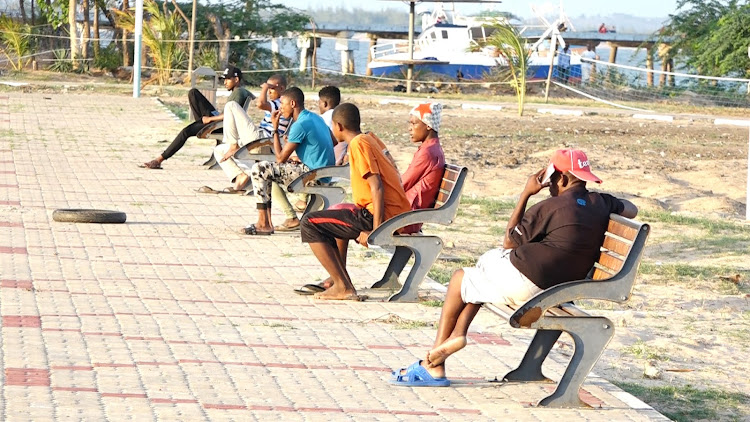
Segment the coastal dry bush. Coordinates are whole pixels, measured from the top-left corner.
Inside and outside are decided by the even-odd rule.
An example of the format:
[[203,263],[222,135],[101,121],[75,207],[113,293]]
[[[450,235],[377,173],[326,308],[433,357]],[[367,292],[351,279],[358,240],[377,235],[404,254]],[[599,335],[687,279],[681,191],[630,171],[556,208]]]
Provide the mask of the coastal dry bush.
[[30,56],[33,50],[31,26],[12,19],[11,17],[3,14],[0,18],[0,40],[2,43],[1,49],[3,54],[14,70],[19,71],[25,67],[31,59]]
[[[179,66],[186,56],[182,48],[177,41],[183,32],[181,17],[176,12],[170,12],[165,6],[163,11],[154,0],[145,0],[144,5],[144,12],[149,18],[144,18],[143,29],[143,43],[147,49],[147,53],[156,71],[156,79],[160,86],[167,84],[171,76],[172,70]],[[124,11],[114,10],[118,26],[128,31],[135,32],[135,20],[134,9]]]

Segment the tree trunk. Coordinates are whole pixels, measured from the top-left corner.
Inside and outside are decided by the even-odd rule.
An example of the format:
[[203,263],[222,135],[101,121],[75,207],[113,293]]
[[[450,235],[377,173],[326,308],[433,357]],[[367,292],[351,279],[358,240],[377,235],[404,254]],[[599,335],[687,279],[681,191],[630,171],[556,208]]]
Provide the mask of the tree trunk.
[[[123,62],[123,66],[130,66],[131,64],[129,49],[128,42],[127,44],[128,31],[122,28],[122,44]],[[123,0],[122,5],[122,10],[126,12],[130,8],[128,0]]]
[[35,5],[34,0],[31,0],[30,4],[31,8],[31,25],[34,26],[35,24]]
[[229,39],[231,35],[231,31],[227,24],[222,22],[218,16],[212,13],[209,13],[206,18],[213,24],[214,30],[217,36],[219,47],[218,61],[221,68],[226,67],[228,63],[229,53]]
[[90,5],[89,0],[83,0],[83,12],[84,24],[82,46],[82,57],[84,60],[89,58],[88,49],[89,41],[91,37],[90,20]]
[[79,66],[77,59],[78,59],[78,42],[77,38],[76,15],[76,0],[69,0],[69,14],[68,18],[69,22],[70,47],[72,64],[74,70],[78,70]]
[[100,36],[99,19],[99,15],[100,11],[99,10],[98,4],[95,0],[93,3],[94,8],[93,23],[93,30],[95,39],[93,43],[93,48],[94,58],[98,60],[100,48]]
[[23,23],[27,23],[27,19],[26,15],[25,8],[24,0],[19,0],[19,8]]

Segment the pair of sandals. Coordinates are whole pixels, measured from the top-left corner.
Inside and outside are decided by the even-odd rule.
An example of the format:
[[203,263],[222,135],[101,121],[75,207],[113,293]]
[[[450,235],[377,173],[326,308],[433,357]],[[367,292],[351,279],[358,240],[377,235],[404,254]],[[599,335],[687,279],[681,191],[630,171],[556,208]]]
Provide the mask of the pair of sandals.
[[243,195],[247,193],[247,191],[243,189],[236,189],[230,186],[222,190],[217,190],[212,188],[208,186],[203,186],[196,191],[200,193],[217,194],[234,194]]

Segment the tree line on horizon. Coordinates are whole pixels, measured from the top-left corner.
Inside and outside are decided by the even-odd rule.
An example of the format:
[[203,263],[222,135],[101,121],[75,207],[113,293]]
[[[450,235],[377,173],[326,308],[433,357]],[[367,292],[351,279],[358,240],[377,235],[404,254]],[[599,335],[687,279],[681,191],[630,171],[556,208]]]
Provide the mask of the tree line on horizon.
[[[356,22],[366,25],[407,25],[408,11],[397,8],[373,11],[340,7],[324,7],[304,11],[289,6],[279,0],[226,0],[220,3],[196,3],[195,49],[190,52],[185,41],[190,30],[192,2],[172,0],[145,0],[144,43],[148,64],[156,68],[158,83],[166,83],[171,70],[185,69],[190,53],[194,56],[193,64],[219,68],[229,63],[251,69],[270,69],[273,62],[285,64],[286,58],[275,54],[253,41],[232,42],[233,38],[283,36],[289,33],[302,33],[309,24]],[[21,71],[28,66],[35,53],[44,50],[56,50],[52,70],[85,72],[91,67],[112,69],[133,64],[132,40],[134,0],[19,0],[16,10],[6,10],[0,17],[0,51],[13,69]],[[666,54],[687,66],[686,70],[709,76],[750,76],[750,60],[747,53],[750,40],[750,0],[678,0],[676,13],[670,15],[653,33],[673,46]],[[114,41],[104,48],[98,40],[104,23],[114,30]],[[77,22],[82,25],[84,42],[79,45],[74,35]],[[613,21],[618,30],[624,31],[627,24]],[[6,0],[6,7],[10,8],[14,0]],[[589,29],[577,24],[577,30]],[[621,21],[624,15],[613,15]]]

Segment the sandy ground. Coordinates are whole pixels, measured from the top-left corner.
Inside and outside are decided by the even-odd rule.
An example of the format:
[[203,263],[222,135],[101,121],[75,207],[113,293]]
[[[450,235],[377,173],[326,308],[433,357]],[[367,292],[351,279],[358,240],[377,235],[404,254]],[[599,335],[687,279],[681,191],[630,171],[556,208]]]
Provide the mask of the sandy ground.
[[[642,209],[662,216],[655,219],[642,214],[641,219],[652,224],[653,229],[644,260],[647,265],[671,270],[642,272],[636,285],[633,299],[627,304],[592,303],[587,305],[617,322],[616,336],[594,371],[607,379],[654,386],[673,385],[720,389],[729,392],[748,394],[750,387],[746,374],[750,372],[747,358],[750,339],[750,224],[745,221],[748,128],[713,125],[713,119],[677,116],[673,123],[633,120],[630,115],[606,113],[576,117],[555,116],[536,113],[534,106],[524,117],[517,117],[515,110],[491,111],[463,110],[455,105],[445,109],[440,138],[448,161],[468,166],[470,173],[464,196],[515,201],[528,175],[545,166],[552,151],[567,146],[586,150],[595,172],[606,182],[596,188],[631,200]],[[449,245],[445,253],[470,260],[498,243],[509,212],[483,216],[470,212],[460,214],[453,228],[441,232]],[[408,142],[407,121],[408,105],[383,105],[358,98],[354,99],[362,106],[364,127],[377,133],[390,147],[404,171],[416,147]],[[727,230],[710,230],[697,224],[674,224],[664,220],[671,215],[691,216],[700,221],[734,222]],[[682,265],[708,270],[708,276],[670,274],[673,268],[678,272]],[[750,418],[750,399],[741,406],[740,419]],[[651,365],[658,373],[656,380],[644,378],[644,370]],[[740,274],[739,285],[719,277]],[[563,346],[571,347],[568,338]]]

